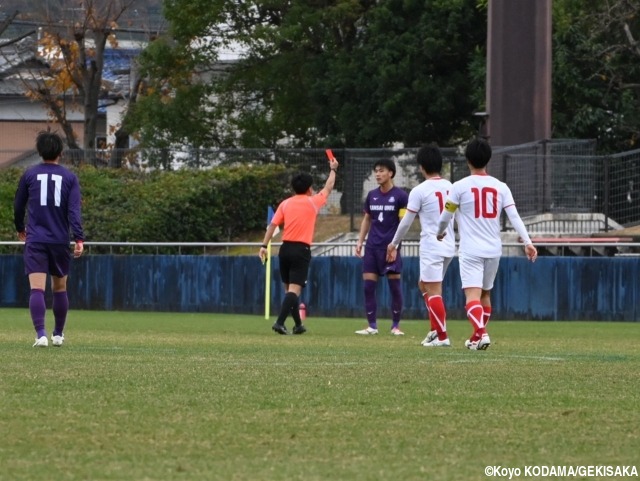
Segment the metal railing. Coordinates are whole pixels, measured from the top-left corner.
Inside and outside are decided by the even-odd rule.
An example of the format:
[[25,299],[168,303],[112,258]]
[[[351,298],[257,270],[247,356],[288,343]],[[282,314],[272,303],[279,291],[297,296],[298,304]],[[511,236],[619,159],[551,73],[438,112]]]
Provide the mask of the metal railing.
[[[261,242],[85,242],[85,255],[252,255],[257,255]],[[578,256],[640,256],[640,242],[599,239],[551,239],[534,242],[541,255]],[[356,239],[348,241],[314,243],[312,247],[313,256],[353,256]],[[503,256],[524,255],[522,242],[503,242]],[[404,257],[419,257],[419,241],[402,241],[402,253]],[[21,253],[24,243],[17,241],[0,241],[0,246],[8,246],[13,253]],[[273,256],[282,244],[281,242],[272,242]]]

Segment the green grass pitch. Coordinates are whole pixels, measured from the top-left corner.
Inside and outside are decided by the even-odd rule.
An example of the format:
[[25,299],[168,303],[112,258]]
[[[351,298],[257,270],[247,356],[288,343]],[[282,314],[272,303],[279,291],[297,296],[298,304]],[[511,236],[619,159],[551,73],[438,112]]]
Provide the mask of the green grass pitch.
[[[640,323],[532,322],[492,321],[489,328],[493,344],[486,352],[470,352],[462,346],[471,329],[467,321],[450,321],[451,348],[426,349],[419,345],[427,330],[426,321],[404,321],[402,338],[388,335],[389,320],[379,322],[380,335],[364,338],[353,333],[366,324],[356,319],[308,318],[308,333],[302,336],[278,336],[269,329],[274,319],[239,315],[70,311],[63,348],[31,348],[34,335],[27,309],[0,309],[0,481],[53,481],[288,480],[487,480],[485,465],[522,468],[526,466],[587,465],[640,466]],[[47,315],[48,330],[53,324],[51,311]]]

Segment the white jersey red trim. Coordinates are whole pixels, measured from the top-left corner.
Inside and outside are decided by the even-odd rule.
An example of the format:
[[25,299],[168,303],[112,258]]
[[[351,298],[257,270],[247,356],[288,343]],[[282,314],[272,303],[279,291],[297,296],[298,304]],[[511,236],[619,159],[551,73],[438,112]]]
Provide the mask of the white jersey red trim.
[[455,237],[452,220],[446,230],[446,235],[441,242],[436,239],[438,228],[439,219],[452,187],[451,182],[440,177],[431,177],[412,189],[409,195],[407,210],[418,214],[421,227],[421,249],[427,249],[431,253],[445,257],[453,257],[455,253]]
[[505,183],[489,175],[473,174],[454,183],[447,201],[457,206],[456,219],[460,236],[460,252],[484,258],[502,256],[502,243],[500,234],[501,228],[500,216],[504,208],[515,204],[511,191]]

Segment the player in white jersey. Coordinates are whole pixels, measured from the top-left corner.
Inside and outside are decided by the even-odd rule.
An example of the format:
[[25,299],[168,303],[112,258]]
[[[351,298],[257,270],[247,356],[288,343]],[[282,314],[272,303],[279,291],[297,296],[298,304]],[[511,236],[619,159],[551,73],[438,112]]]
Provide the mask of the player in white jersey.
[[420,277],[418,285],[429,314],[431,329],[421,344],[426,347],[451,346],[447,333],[446,324],[446,310],[442,295],[442,281],[455,252],[455,243],[452,220],[447,227],[447,236],[440,243],[436,238],[439,219],[452,184],[447,180],[440,177],[442,166],[442,155],[437,146],[427,145],[418,150],[417,161],[425,180],[410,191],[406,214],[399,224],[393,239],[387,248],[387,259],[390,263],[395,259],[398,247],[408,231],[417,214],[421,224],[420,244]]
[[466,299],[466,307],[467,316],[473,327],[474,331],[470,339],[465,342],[466,347],[472,350],[485,350],[490,344],[490,339],[485,329],[491,314],[491,302],[490,297],[502,252],[502,244],[500,234],[500,214],[504,210],[514,228],[524,243],[526,256],[533,262],[537,259],[537,252],[517,211],[511,191],[506,184],[487,174],[486,168],[492,153],[490,145],[484,139],[475,139],[466,146],[465,155],[471,175],[454,183],[439,221],[437,239],[441,240],[447,236],[446,230],[449,226],[453,213],[457,211],[456,218],[460,239],[459,253],[460,275]]

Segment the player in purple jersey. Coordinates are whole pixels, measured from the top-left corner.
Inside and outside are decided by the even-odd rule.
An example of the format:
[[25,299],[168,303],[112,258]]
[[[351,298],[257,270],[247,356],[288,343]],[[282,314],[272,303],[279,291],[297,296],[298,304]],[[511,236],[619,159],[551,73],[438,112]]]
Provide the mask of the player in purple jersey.
[[[56,133],[42,132],[36,138],[36,148],[44,162],[26,170],[19,182],[14,201],[14,222],[19,240],[25,242],[24,254],[25,272],[28,276],[31,289],[30,293],[29,308],[36,335],[35,347],[48,347],[48,341],[45,325],[46,302],[44,298],[47,274],[51,275],[53,298],[52,306],[55,322],[51,338],[52,345],[59,347],[64,343],[64,329],[69,306],[67,292],[67,278],[69,271],[71,256],[69,247],[71,230],[75,241],[74,258],[82,255],[84,238],[81,214],[81,195],[77,176],[58,163],[63,149],[62,139]],[[25,212],[29,218],[25,227]]]
[[[396,335],[404,335],[399,326],[403,301],[401,287],[402,260],[399,246],[397,256],[394,262],[386,262],[387,247],[393,238],[400,221],[406,210],[409,195],[403,190],[394,186],[393,181],[396,171],[396,164],[388,158],[375,163],[374,167],[375,179],[379,186],[368,193],[364,205],[364,214],[355,251],[357,256],[363,258],[363,272],[365,307],[368,325],[366,329],[355,331],[361,335],[374,335],[378,333],[377,322],[377,311],[376,290],[379,277],[386,275],[391,295],[392,325],[391,334]],[[366,247],[363,256],[362,251],[366,238]]]

